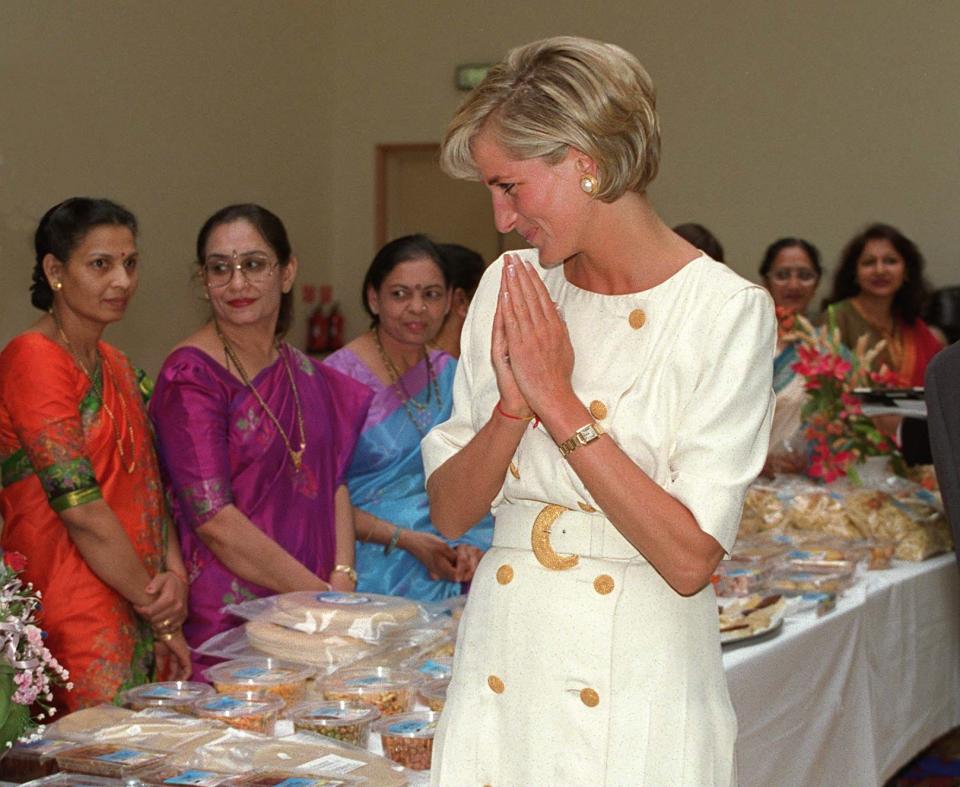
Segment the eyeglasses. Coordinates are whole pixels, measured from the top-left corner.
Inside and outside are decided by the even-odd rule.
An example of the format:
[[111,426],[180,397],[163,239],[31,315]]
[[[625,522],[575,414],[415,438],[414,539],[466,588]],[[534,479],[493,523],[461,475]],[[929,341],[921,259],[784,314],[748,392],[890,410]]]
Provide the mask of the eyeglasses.
[[207,257],[202,266],[204,278],[208,287],[219,288],[227,286],[233,278],[235,271],[240,272],[249,283],[255,285],[260,284],[271,276],[279,263],[259,253],[242,254],[229,257],[214,255]]
[[804,268],[797,269],[781,268],[769,274],[770,279],[779,283],[785,283],[795,276],[801,283],[809,283],[815,281],[818,277],[815,271]]

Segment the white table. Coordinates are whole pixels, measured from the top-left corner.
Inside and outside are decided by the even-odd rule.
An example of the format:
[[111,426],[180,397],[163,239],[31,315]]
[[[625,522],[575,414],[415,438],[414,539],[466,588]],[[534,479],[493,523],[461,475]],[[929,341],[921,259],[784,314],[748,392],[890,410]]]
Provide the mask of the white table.
[[739,722],[738,767],[741,787],[796,787],[880,785],[933,740],[960,724],[960,572],[953,552],[921,563],[897,563],[889,570],[866,573],[865,579],[840,599],[834,611],[819,619],[810,611],[787,619],[780,634],[752,645],[744,643],[723,653],[730,691]]

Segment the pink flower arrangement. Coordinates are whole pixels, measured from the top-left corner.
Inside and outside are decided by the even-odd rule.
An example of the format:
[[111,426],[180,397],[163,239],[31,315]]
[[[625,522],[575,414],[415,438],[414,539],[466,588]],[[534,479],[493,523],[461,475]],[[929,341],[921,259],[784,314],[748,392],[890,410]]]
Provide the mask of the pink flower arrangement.
[[0,724],[6,740],[0,739],[9,747],[15,739],[35,737],[43,729],[37,724],[56,713],[52,693],[55,686],[65,686],[68,690],[72,689],[68,673],[44,644],[44,633],[36,624],[36,614],[40,605],[40,592],[34,589],[32,583],[24,584],[19,575],[26,566],[26,558],[18,552],[6,552],[0,565],[0,669],[13,672],[9,695],[0,702],[5,714]]
[[871,420],[863,414],[859,399],[852,392],[854,388],[888,386],[895,383],[895,376],[883,366],[878,372],[871,371],[872,364],[884,345],[883,341],[868,350],[865,335],[851,351],[843,345],[836,326],[826,326],[816,329],[803,316],[795,315],[783,337],[795,342],[798,360],[791,368],[804,377],[807,396],[802,412],[809,451],[808,475],[829,483],[845,475],[859,482],[855,465],[870,456],[888,455],[896,459],[899,455],[894,444],[876,428]]

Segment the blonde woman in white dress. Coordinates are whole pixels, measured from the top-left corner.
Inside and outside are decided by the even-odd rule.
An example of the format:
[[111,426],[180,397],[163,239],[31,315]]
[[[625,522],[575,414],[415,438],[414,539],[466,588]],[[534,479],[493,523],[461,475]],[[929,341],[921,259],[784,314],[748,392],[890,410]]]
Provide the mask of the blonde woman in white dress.
[[465,323],[451,419],[430,432],[423,444],[433,520],[446,537],[458,537],[491,507],[496,520],[493,543],[476,572],[459,635],[453,677],[434,747],[432,780],[440,785],[734,785],[736,723],[721,664],[716,604],[709,577],[735,539],[745,488],[764,465],[772,406],[771,373],[775,342],[774,310],[767,293],[696,250],[659,220],[645,193],[658,168],[659,130],[652,82],[635,58],[617,46],[576,38],[553,38],[512,50],[460,107],[443,140],[442,164],[454,176],[479,179],[490,188],[498,231],[518,231],[534,249],[502,257],[487,270]]

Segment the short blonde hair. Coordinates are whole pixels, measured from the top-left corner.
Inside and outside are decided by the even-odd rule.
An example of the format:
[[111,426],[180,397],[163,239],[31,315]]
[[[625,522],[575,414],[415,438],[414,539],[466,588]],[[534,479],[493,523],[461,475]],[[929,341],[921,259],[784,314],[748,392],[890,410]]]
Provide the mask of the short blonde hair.
[[446,173],[456,178],[479,179],[470,146],[477,134],[489,124],[505,153],[519,160],[542,157],[550,164],[559,163],[571,146],[591,157],[598,164],[599,198],[610,203],[628,191],[643,192],[656,176],[659,167],[660,133],[654,86],[650,77],[635,57],[616,45],[575,37],[546,38],[511,50],[504,60],[492,67],[482,82],[467,97],[448,126],[441,148],[441,166]]

